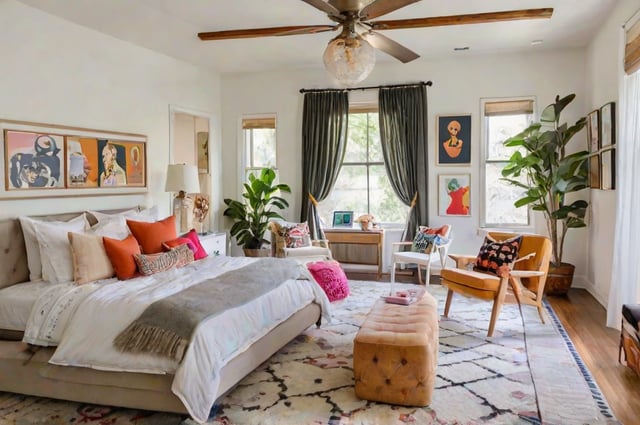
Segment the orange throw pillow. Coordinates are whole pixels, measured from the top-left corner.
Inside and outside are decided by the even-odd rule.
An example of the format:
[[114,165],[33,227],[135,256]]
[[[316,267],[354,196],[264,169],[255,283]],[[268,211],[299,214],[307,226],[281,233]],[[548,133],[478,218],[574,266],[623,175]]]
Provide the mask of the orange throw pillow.
[[142,253],[147,254],[153,254],[163,252],[163,242],[172,240],[177,238],[177,234],[174,216],[170,216],[162,220],[155,222],[144,222],[131,220],[127,220],[127,224],[131,232],[141,246]]
[[138,273],[134,255],[141,254],[140,248],[136,239],[133,235],[130,235],[123,240],[114,239],[106,237],[103,237],[103,241],[104,247],[118,279],[123,280],[129,279],[135,277]]

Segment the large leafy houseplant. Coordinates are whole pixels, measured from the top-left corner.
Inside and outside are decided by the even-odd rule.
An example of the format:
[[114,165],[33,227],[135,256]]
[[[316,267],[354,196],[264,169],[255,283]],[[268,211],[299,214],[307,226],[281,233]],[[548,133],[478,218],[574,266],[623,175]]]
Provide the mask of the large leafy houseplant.
[[[543,212],[552,246],[552,266],[560,267],[563,263],[563,248],[567,231],[571,228],[578,228],[587,226],[584,219],[587,209],[588,203],[580,198],[568,204],[567,194],[579,191],[588,187],[588,151],[582,150],[568,154],[567,146],[575,134],[585,127],[586,117],[579,118],[572,126],[565,123],[560,124],[560,115],[564,108],[575,99],[575,93],[562,98],[556,96],[555,102],[549,105],[543,110],[539,122],[533,123],[520,133],[504,141],[505,146],[519,148],[512,155],[502,172],[503,180],[524,189],[525,195],[514,203],[516,207],[531,206],[534,211]],[[522,174],[526,183],[519,180]]]
[[222,215],[232,218],[234,222],[230,230],[231,236],[235,237],[238,244],[246,250],[255,250],[260,249],[270,242],[263,237],[268,228],[269,221],[276,218],[283,219],[274,209],[283,209],[289,206],[288,201],[279,196],[279,192],[291,193],[290,187],[286,184],[275,184],[276,174],[272,168],[263,168],[257,176],[252,173],[248,178],[249,182],[244,184],[243,201],[226,198],[224,202],[227,206]]

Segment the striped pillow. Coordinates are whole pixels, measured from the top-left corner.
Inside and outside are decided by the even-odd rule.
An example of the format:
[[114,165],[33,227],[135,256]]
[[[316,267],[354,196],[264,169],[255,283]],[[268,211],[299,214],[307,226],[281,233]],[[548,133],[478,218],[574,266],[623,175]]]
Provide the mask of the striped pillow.
[[134,257],[138,267],[138,270],[144,275],[151,275],[157,273],[184,266],[194,261],[194,255],[192,250],[186,244],[182,244],[166,252],[155,254],[136,254]]

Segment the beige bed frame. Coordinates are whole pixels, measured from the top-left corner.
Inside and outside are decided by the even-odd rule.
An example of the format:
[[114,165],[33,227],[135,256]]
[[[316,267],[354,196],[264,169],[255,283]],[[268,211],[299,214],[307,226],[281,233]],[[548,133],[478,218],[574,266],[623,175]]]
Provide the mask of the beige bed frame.
[[[42,348],[32,352],[27,345],[21,342],[0,340],[0,391],[82,402],[168,412],[187,413],[185,406],[170,390],[174,375],[161,375],[121,372],[107,372],[87,368],[58,366],[47,363],[54,349]],[[219,394],[224,394],[234,387],[239,381],[281,348],[310,326],[319,322],[321,315],[320,307],[312,302],[296,313],[253,344],[250,348],[233,358],[221,371]],[[0,220],[0,284],[17,284],[28,280],[28,270],[25,247],[19,219]],[[78,213],[47,216],[46,220],[66,220],[78,215]]]

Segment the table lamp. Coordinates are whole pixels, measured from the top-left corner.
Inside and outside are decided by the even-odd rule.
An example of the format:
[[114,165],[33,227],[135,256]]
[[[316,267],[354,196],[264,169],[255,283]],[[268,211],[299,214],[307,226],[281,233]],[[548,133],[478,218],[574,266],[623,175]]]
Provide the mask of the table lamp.
[[197,166],[184,164],[169,164],[167,170],[167,178],[165,188],[165,192],[176,192],[177,194],[173,202],[173,213],[175,217],[177,232],[185,232],[189,230],[193,227],[193,200],[185,195],[189,193],[199,193],[200,189]]

